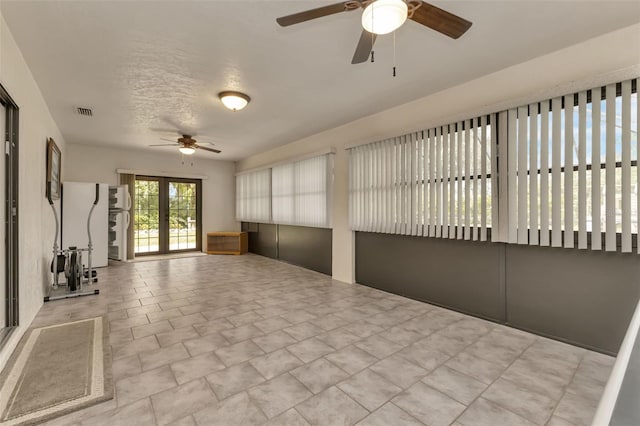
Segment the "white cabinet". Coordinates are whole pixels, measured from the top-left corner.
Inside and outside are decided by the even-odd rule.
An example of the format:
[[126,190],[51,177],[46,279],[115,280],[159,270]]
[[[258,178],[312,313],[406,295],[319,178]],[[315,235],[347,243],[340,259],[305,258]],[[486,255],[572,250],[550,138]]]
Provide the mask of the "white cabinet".
[[130,213],[131,207],[131,199],[127,185],[121,185],[119,186],[113,186],[109,187],[109,221],[108,244],[108,255],[109,259],[124,261],[127,259],[127,230],[130,225],[131,217]]

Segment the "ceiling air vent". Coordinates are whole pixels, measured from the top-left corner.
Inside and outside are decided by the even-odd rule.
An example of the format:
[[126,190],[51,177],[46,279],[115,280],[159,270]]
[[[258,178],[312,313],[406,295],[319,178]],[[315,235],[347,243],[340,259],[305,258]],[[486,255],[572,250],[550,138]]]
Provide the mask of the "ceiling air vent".
[[76,110],[79,115],[83,116],[92,117],[93,115],[93,113],[91,109],[90,108],[78,107],[77,106]]

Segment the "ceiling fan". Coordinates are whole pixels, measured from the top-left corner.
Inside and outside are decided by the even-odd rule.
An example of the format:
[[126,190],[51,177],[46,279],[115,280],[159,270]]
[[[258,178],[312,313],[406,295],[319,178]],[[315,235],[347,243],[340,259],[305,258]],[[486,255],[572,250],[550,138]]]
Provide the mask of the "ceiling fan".
[[176,140],[178,141],[172,141],[171,139],[163,138],[160,140],[171,141],[174,143],[166,144],[154,144],[148,146],[155,147],[171,146],[175,147],[177,143],[179,146],[179,151],[183,154],[187,155],[191,155],[198,149],[211,152],[217,153],[221,153],[221,151],[217,149],[212,148],[208,148],[198,144],[196,139],[194,139],[192,135],[184,134]]
[[352,65],[367,61],[370,55],[377,35],[387,34],[400,27],[408,19],[430,28],[454,39],[458,39],[471,27],[472,23],[462,18],[421,0],[348,0],[342,2],[309,10],[278,18],[276,20],[279,25],[284,27],[326,16],[359,9],[363,9],[362,20],[363,30],[352,60]]

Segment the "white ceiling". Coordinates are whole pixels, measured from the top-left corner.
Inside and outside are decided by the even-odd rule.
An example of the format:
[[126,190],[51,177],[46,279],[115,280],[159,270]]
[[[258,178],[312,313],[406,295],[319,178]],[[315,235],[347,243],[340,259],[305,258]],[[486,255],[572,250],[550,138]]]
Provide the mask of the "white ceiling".
[[[397,31],[396,46],[398,77],[392,78],[393,36],[380,36],[375,45],[376,63],[349,64],[361,31],[359,12],[344,13],[285,28],[278,27],[274,18],[330,3],[325,1],[200,1],[196,2],[138,1],[0,1],[1,11],[44,95],[53,116],[68,143],[163,150],[172,148],[146,148],[164,136],[149,129],[170,127],[169,122],[210,137],[223,154],[199,153],[195,155],[231,160],[236,160],[410,101],[497,70],[640,21],[640,1],[528,1],[518,0],[432,1],[436,5],[474,22],[472,28],[460,39],[455,41],[410,21]],[[251,95],[252,101],[244,111],[234,113],[224,108],[215,97],[221,90],[239,90]],[[95,117],[87,118],[75,114],[75,106],[92,107]]]

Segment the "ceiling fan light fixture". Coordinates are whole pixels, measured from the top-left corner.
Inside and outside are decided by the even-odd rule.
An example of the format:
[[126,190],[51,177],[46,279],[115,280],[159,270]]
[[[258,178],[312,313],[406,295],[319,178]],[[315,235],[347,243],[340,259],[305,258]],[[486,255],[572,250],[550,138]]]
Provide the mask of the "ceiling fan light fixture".
[[180,146],[179,150],[182,154],[187,155],[192,155],[195,151],[195,149],[191,147],[185,146],[181,147]]
[[404,24],[408,16],[408,7],[404,0],[375,0],[366,7],[362,15],[362,26],[367,31],[379,35],[387,34],[395,30]]
[[225,91],[218,94],[219,98],[225,107],[233,111],[237,111],[241,110],[247,106],[250,101],[250,97],[244,93],[233,91]]

